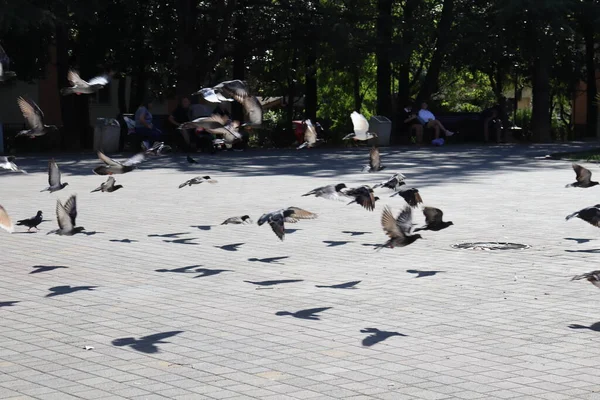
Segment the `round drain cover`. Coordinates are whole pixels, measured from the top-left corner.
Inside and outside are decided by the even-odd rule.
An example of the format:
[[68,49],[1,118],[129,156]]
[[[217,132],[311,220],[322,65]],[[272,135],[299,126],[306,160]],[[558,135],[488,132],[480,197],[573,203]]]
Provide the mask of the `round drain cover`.
[[500,242],[471,242],[467,243],[460,243],[450,246],[457,249],[480,250],[486,251],[495,250],[520,250],[527,249],[531,247],[530,245],[514,243]]

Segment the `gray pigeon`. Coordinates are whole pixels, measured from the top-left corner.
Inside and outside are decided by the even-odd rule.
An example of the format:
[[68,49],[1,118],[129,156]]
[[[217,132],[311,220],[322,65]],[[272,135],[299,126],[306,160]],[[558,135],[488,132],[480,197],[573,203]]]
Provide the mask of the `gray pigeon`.
[[182,124],[177,128],[185,130],[201,128],[212,134],[222,136],[225,144],[230,145],[242,140],[242,136],[239,132],[239,128],[240,124],[239,121],[232,121],[225,115],[214,114],[208,117],[202,117]]
[[297,147],[297,149],[307,148],[311,148],[315,146],[317,142],[321,142],[324,140],[317,138],[317,132],[311,120],[308,119],[304,121],[305,128],[304,135],[304,143]]
[[91,193],[99,191],[106,192],[113,192],[123,187],[122,185],[115,185],[116,181],[114,177],[110,176],[109,176],[106,182],[102,183],[99,187],[91,191]]
[[105,163],[105,165],[94,168],[93,172],[98,175],[104,175],[123,174],[131,171],[135,169],[137,165],[144,161],[145,157],[145,153],[139,153],[122,162],[116,161],[108,157],[104,154],[98,150],[97,154],[99,159]]
[[405,185],[405,177],[404,175],[400,173],[396,173],[391,177],[387,180],[373,186],[373,188],[383,187],[391,189],[395,191],[398,191],[400,187],[401,186]]
[[61,174],[57,164],[53,158],[48,164],[48,178],[49,186],[41,191],[42,192],[46,191],[53,192],[61,190],[69,184],[66,182],[61,184]]
[[279,239],[283,241],[285,236],[285,231],[284,222],[294,223],[301,219],[312,219],[317,218],[317,214],[295,207],[290,207],[286,209],[282,209],[262,215],[257,222],[259,226],[263,225],[267,221]]
[[382,214],[381,223],[384,231],[389,238],[389,240],[384,244],[377,247],[379,249],[386,247],[390,248],[406,246],[423,237],[419,234],[410,234],[414,225],[412,218],[412,207],[405,207],[400,213],[397,218],[394,217],[390,208],[386,206]]
[[245,83],[239,80],[232,80],[223,82],[211,88],[205,88],[193,94],[203,96],[207,101],[217,103],[224,101],[234,100],[241,104],[248,116],[248,122],[241,126],[250,126],[257,127],[262,125],[263,115],[262,106],[256,97],[250,94],[248,89]]
[[253,222],[252,221],[248,215],[242,215],[244,216],[231,217],[225,220],[221,225],[230,224],[250,224]]
[[381,165],[380,157],[380,153],[378,148],[374,146],[374,147],[371,148],[370,153],[370,159],[369,164],[364,167],[362,171],[363,172],[367,172],[371,173],[374,172],[378,172],[386,168],[386,167]]
[[329,185],[316,188],[307,193],[301,196],[308,196],[313,195],[316,197],[321,197],[326,199],[335,200],[347,200],[349,197],[342,191],[348,187],[343,183],[334,185]]
[[47,233],[50,234],[55,233],[60,235],[71,236],[86,230],[82,227],[76,227],[77,208],[76,201],[76,195],[71,195],[67,201],[63,204],[57,199],[56,213],[59,229]]
[[58,131],[57,127],[53,125],[45,125],[43,122],[44,114],[37,104],[31,100],[26,100],[22,97],[18,97],[17,100],[18,105],[25,119],[26,124],[29,129],[18,132],[16,136],[27,136],[31,138],[42,136],[48,133]]
[[15,157],[11,156],[5,157],[7,156],[0,156],[0,168],[13,171],[15,172],[28,173],[24,170],[22,170],[14,163]]
[[204,177],[197,176],[179,185],[179,188],[182,188],[186,186],[191,186],[196,184],[200,184],[204,182],[207,182],[213,184],[217,183],[217,181],[210,178],[212,177],[208,176],[202,176]]
[[31,228],[36,228],[34,229],[38,230],[38,225],[42,223],[43,221],[43,214],[41,210],[37,211],[36,216],[26,219],[17,221],[16,225],[21,226],[27,226],[28,228],[28,232],[29,232]]
[[104,87],[108,84],[110,79],[110,75],[104,75],[96,77],[87,82],[80,78],[79,74],[73,70],[69,70],[67,77],[68,81],[71,83],[71,87],[64,88],[60,91],[62,95],[77,94],[91,94],[95,93]]

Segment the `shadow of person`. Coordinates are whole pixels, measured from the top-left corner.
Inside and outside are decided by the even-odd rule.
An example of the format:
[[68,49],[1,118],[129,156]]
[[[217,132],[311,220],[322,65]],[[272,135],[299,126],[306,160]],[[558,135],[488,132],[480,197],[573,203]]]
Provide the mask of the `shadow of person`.
[[75,287],[67,286],[57,286],[48,289],[52,292],[48,294],[44,297],[53,297],[61,295],[65,295],[71,293],[73,293],[79,291],[93,291],[98,286],[73,286]]
[[280,316],[285,316],[289,315],[297,318],[311,320],[320,320],[320,316],[316,315],[324,311],[331,309],[333,307],[323,307],[321,308],[317,308],[301,310],[296,312],[280,311],[276,312],[275,315]]
[[397,332],[382,331],[376,328],[366,328],[359,331],[362,333],[367,333],[371,334],[362,340],[362,346],[369,347],[381,342],[393,336],[408,336]]
[[128,346],[137,351],[145,353],[155,353],[159,352],[159,348],[155,345],[160,344],[170,343],[163,340],[173,336],[174,336],[183,332],[184,331],[171,331],[167,332],[159,333],[142,337],[140,339],[136,339],[132,337],[122,338],[116,339],[112,341],[112,344],[119,347]]

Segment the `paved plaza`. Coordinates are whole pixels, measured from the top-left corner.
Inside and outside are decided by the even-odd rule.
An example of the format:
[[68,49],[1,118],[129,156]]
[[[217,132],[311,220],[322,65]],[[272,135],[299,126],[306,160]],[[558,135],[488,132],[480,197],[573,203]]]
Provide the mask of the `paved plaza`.
[[[387,169],[377,174],[359,173],[369,157],[367,148],[347,150],[263,151],[194,156],[200,164],[188,165],[183,154],[153,158],[131,173],[115,177],[124,188],[113,193],[89,193],[106,179],[90,171],[99,164],[93,153],[55,156],[68,187],[56,193],[39,193],[47,184],[47,156],[18,158],[18,165],[30,173],[26,175],[2,172],[0,202],[15,220],[31,217],[41,209],[46,220],[38,233],[0,231],[0,398],[5,399],[446,399],[600,399],[600,290],[585,281],[570,282],[572,275],[599,269],[600,231],[578,219],[565,222],[565,215],[600,201],[600,187],[586,189],[564,188],[576,179],[569,162],[535,158],[553,152],[585,148],[585,144],[559,145],[420,148],[381,148],[382,160]],[[405,248],[373,250],[387,239],[380,226],[381,211],[387,203],[397,213],[405,202],[380,188],[375,213],[358,206],[301,195],[318,186],[342,182],[350,186],[380,182],[394,172],[405,173],[408,184],[418,187],[426,205],[438,207],[455,225],[439,232],[423,232],[424,238]],[[319,214],[319,218],[288,225],[285,240],[280,242],[267,225],[220,226],[227,217],[248,214],[256,221],[261,213],[295,205]],[[66,200],[73,192],[78,194],[78,223],[88,234],[65,237],[45,234],[55,228],[55,199]],[[527,250],[486,251],[453,249],[453,243],[496,241],[531,245]],[[219,182],[178,189],[178,184],[197,175],[209,175]],[[600,179],[600,170],[593,164],[585,164]]]

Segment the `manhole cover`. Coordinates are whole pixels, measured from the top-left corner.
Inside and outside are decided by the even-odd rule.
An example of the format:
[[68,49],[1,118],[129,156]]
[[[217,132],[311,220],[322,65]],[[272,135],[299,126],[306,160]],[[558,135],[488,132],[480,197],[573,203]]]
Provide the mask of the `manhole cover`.
[[486,251],[495,250],[520,250],[527,249],[531,247],[530,245],[514,243],[500,242],[472,242],[468,243],[460,243],[450,246],[457,249],[480,250]]

